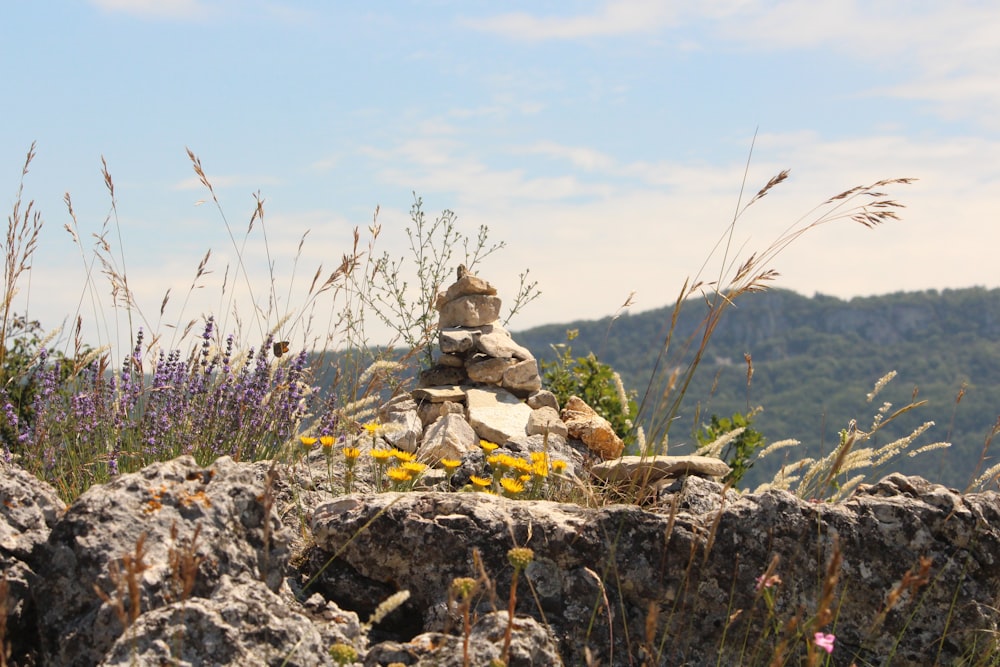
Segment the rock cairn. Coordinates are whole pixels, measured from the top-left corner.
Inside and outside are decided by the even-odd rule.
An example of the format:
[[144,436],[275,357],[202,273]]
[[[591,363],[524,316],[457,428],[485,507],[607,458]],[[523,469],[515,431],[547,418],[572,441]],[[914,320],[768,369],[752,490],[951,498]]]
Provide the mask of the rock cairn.
[[433,366],[420,374],[417,388],[388,402],[378,411],[385,439],[396,448],[416,453],[421,460],[434,464],[442,458],[460,459],[479,451],[478,442],[483,439],[519,453],[547,451],[552,458],[565,461],[573,473],[586,457],[612,460],[622,454],[623,444],[608,422],[576,397],[560,412],[556,396],[543,388],[537,360],[528,349],[516,343],[500,321],[501,301],[493,285],[459,266],[457,280],[438,296],[435,306],[439,314],[438,348]]

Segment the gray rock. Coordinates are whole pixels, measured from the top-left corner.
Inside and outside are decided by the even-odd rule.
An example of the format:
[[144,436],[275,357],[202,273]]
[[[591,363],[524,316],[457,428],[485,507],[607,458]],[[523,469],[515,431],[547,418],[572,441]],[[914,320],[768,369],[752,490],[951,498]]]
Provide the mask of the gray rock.
[[462,384],[468,380],[464,368],[458,368],[441,365],[436,365],[428,369],[421,371],[419,375],[419,383],[420,387],[433,387],[445,385],[458,385]]
[[473,332],[467,329],[459,327],[443,327],[439,333],[439,346],[442,353],[461,355],[466,353],[472,350],[474,346],[474,339]]
[[413,409],[402,412],[393,412],[388,415],[388,419],[384,422],[380,431],[383,438],[393,446],[403,451],[410,452],[416,452],[419,445],[423,430],[423,426],[414,401]]
[[502,358],[484,357],[472,358],[466,365],[466,371],[470,380],[477,383],[498,385],[503,379],[506,370],[516,363],[510,359]]
[[450,386],[431,386],[414,389],[411,393],[412,398],[418,401],[425,401],[435,403],[454,401],[465,401],[465,391],[461,386],[452,385]]
[[511,438],[526,435],[525,429],[532,409],[510,393],[500,388],[485,387],[467,389],[467,412],[469,423],[481,439],[501,444]]
[[495,322],[499,317],[502,301],[496,296],[479,294],[479,295],[460,296],[445,303],[439,308],[439,323],[442,328],[459,326],[474,327]]
[[541,389],[542,383],[539,375],[537,361],[533,359],[529,359],[514,364],[503,373],[502,386],[519,396],[525,397]]
[[701,456],[675,456],[657,455],[655,456],[623,456],[615,460],[596,463],[591,469],[591,474],[597,479],[613,482],[627,480],[637,484],[650,485],[664,478],[673,478],[690,475],[719,478],[728,474],[731,469],[725,462],[718,458]]
[[547,433],[559,436],[565,439],[568,435],[568,430],[566,424],[560,419],[559,414],[553,407],[546,406],[531,410],[525,432],[529,435],[543,435]]
[[548,390],[542,389],[530,394],[526,399],[526,403],[533,409],[538,409],[542,407],[550,407],[559,412],[559,404],[555,394]]
[[451,301],[459,297],[475,295],[496,295],[497,291],[492,285],[485,280],[467,272],[466,274],[459,276],[455,283],[449,286],[445,293],[439,295],[436,302],[439,306]]
[[477,446],[478,438],[475,432],[463,416],[458,414],[449,414],[442,417],[427,428],[417,454],[419,460],[434,465],[444,458],[460,460]]
[[102,667],[130,667],[134,665],[180,665],[186,667],[209,665],[240,667],[247,665],[268,665],[276,667],[313,667],[333,664],[322,636],[308,617],[292,608],[260,582],[252,580],[233,582],[225,575],[211,597],[174,602],[142,614],[115,643],[101,663]]
[[[267,512],[265,488],[252,466],[237,464],[225,456],[206,469],[196,464],[192,457],[188,456],[153,465],[137,473],[122,475],[106,485],[93,487],[78,498],[56,523],[34,562],[38,578],[32,594],[44,603],[39,610],[39,630],[46,664],[91,665],[99,663],[124,630],[115,611],[117,601],[124,599],[126,613],[130,607],[125,557],[133,558],[141,543],[141,564],[146,567],[135,578],[141,612],[161,607],[178,598],[175,559],[187,551],[197,560],[191,574],[191,597],[210,597],[220,576],[261,580],[274,591],[282,581],[290,535],[279,522],[275,511]],[[94,588],[102,590],[108,601],[99,597]]]
[[496,358],[513,359],[520,361],[534,359],[530,351],[525,347],[515,342],[508,331],[498,324],[487,324],[480,327],[480,334],[475,339],[476,348],[488,356]]
[[[346,567],[341,583],[327,590],[332,599],[350,595],[351,582],[370,580],[385,582],[406,581],[416,608],[431,609],[444,602],[454,577],[477,577],[485,570],[503,601],[509,595],[510,571],[505,552],[515,545],[533,548],[535,559],[526,574],[539,596],[518,594],[517,613],[546,619],[564,665],[586,664],[585,649],[601,664],[640,664],[649,646],[657,652],[649,662],[662,665],[746,664],[748,636],[762,655],[774,656],[776,635],[764,632],[802,612],[801,622],[815,614],[828,564],[835,555],[841,562],[832,600],[835,623],[819,629],[837,634],[833,664],[882,664],[890,654],[894,665],[925,665],[930,654],[938,664],[952,664],[987,650],[974,637],[992,635],[1000,624],[1000,612],[995,603],[1000,570],[1000,497],[995,492],[961,496],[914,478],[893,475],[841,504],[811,503],[780,491],[739,495],[710,480],[687,476],[674,500],[651,512],[631,505],[612,505],[594,509],[542,501],[515,501],[483,494],[438,493],[355,497],[353,503],[317,507],[313,524],[320,564],[334,552]],[[775,616],[770,616],[761,601],[757,581],[775,557],[781,582],[773,589]],[[898,598],[889,613],[881,613],[904,578],[919,573],[921,556],[929,560],[926,580]],[[795,641],[787,645],[789,663],[806,661],[805,642]],[[476,610],[486,614],[490,601],[484,595]]]
[[438,356],[437,364],[444,367],[459,368],[463,368],[466,364],[465,359],[461,356],[454,354],[442,354]]
[[66,510],[66,506],[54,488],[19,467],[0,462],[0,538],[0,548],[21,560],[27,559],[35,548],[47,540],[51,527]]

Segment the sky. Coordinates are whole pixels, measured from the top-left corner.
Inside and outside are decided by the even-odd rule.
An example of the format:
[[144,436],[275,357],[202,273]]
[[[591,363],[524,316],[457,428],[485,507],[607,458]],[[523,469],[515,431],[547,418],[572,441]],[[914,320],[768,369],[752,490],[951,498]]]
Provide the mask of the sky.
[[[167,329],[214,312],[222,326],[302,338],[308,328],[336,329],[329,318],[279,320],[279,314],[305,312],[312,275],[331,272],[351,248],[356,227],[365,246],[374,219],[382,226],[373,256],[408,257],[409,211],[418,196],[429,219],[453,210],[459,232],[474,240],[481,225],[502,248],[476,267],[510,305],[525,269],[542,294],[507,323],[512,330],[612,315],[632,295],[630,313],[672,304],[687,279],[724,277],[726,266],[767,249],[785,230],[817,218],[816,206],[848,188],[903,176],[917,181],[884,189],[889,197],[906,205],[901,219],[873,229],[842,219],[811,229],[766,265],[780,274],[773,286],[846,298],[912,290],[1000,286],[996,257],[1000,242],[1000,39],[1000,4],[992,2],[708,0],[692,4],[651,0],[493,2],[434,0],[385,3],[246,0],[54,0],[5,4],[0,25],[0,69],[6,93],[0,125],[0,202],[11,215],[28,147],[38,143],[22,192],[45,221],[28,271],[21,277],[13,306],[50,330],[82,318],[85,336],[113,343],[125,328]],[[93,259],[101,233],[116,272],[126,275],[137,307],[131,315],[113,305],[110,282]],[[785,168],[790,177],[739,215],[725,256],[717,245],[752,194]],[[220,205],[194,174],[188,148],[199,158]],[[273,295],[279,306],[266,323],[253,313]],[[247,233],[257,195],[264,201],[264,221]],[[103,159],[114,184],[113,201],[101,172]],[[373,340],[389,336],[372,321]],[[195,269],[210,250],[201,278]],[[63,200],[69,192],[75,220]]]

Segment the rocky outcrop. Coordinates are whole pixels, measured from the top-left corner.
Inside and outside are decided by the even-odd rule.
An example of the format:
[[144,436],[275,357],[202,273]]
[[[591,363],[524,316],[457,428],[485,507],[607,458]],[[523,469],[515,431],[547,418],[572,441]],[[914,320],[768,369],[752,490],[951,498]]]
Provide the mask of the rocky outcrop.
[[[7,660],[11,665],[333,665],[330,648],[356,656],[354,665],[462,665],[466,642],[473,666],[503,656],[513,570],[506,553],[515,546],[531,548],[534,555],[519,579],[508,656],[510,665],[587,664],[676,665],[767,664],[781,645],[791,665],[807,654],[812,630],[836,635],[829,664],[945,665],[989,655],[1000,628],[1000,497],[994,493],[962,495],[918,478],[892,475],[837,504],[803,501],[787,493],[741,494],[712,480],[690,475],[662,484],[647,506],[517,501],[482,493],[428,492],[334,495],[313,481],[327,475],[326,459],[317,455],[290,466],[236,463],[223,457],[207,468],[184,456],[92,488],[66,509],[51,488],[12,466],[0,467],[0,555],[4,566]],[[452,585],[460,576],[474,581],[466,620]],[[825,605],[831,616],[818,626],[810,625]]]

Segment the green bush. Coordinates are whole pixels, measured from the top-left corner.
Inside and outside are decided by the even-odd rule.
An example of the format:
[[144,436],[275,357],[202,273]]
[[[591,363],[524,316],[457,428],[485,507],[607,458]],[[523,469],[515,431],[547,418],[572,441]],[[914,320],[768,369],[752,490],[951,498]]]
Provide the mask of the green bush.
[[571,396],[578,396],[608,421],[627,447],[636,441],[634,426],[638,408],[635,398],[635,391],[627,392],[618,373],[609,365],[599,361],[592,352],[586,356],[574,358],[569,343],[577,337],[577,330],[567,330],[567,343],[552,345],[557,359],[551,362],[540,361],[544,386],[555,394],[560,404],[564,405]]

